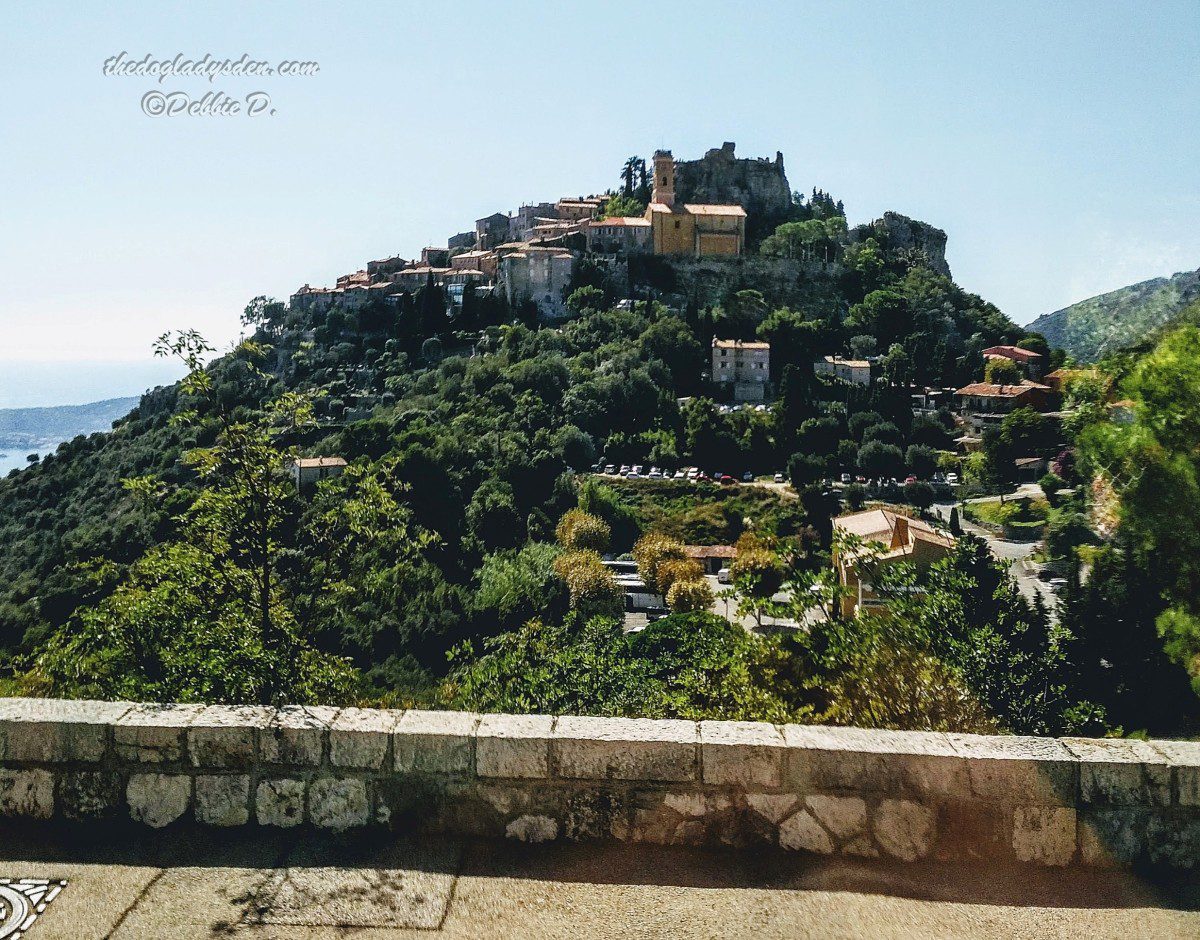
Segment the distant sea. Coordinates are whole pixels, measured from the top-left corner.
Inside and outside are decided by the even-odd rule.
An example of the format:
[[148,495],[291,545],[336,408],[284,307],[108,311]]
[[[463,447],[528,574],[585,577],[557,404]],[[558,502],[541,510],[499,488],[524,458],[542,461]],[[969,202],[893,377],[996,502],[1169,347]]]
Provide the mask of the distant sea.
[[41,458],[55,451],[56,447],[25,449],[6,449],[0,445],[0,477],[6,476],[12,469],[22,468],[28,465],[27,457],[31,453],[37,453]]
[[[134,361],[22,361],[0,360],[0,409],[76,405],[141,394],[149,388],[172,383],[182,377],[184,370],[176,363],[164,360],[149,359]],[[37,452],[41,458],[57,449],[57,442],[48,441],[41,447],[20,446],[16,447],[0,442],[0,477],[7,475],[10,470],[27,466],[27,456]],[[63,439],[75,436],[73,431]]]
[[115,398],[140,395],[149,388],[172,383],[182,377],[184,370],[177,362],[160,359],[149,358],[134,361],[17,361],[0,359],[0,408],[16,408],[83,404]]

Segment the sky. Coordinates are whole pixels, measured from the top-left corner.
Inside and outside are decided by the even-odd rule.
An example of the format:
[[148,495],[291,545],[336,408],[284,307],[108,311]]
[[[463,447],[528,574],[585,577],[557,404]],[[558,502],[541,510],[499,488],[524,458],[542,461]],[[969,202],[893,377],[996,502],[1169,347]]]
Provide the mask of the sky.
[[[138,391],[164,368],[148,362],[152,340],[166,329],[197,328],[221,347],[237,339],[241,307],[256,294],[286,297],[305,282],[321,286],[375,258],[413,255],[498,209],[616,186],[624,158],[666,147],[685,160],[733,140],[740,156],[771,156],[781,150],[793,189],[825,188],[844,201],[851,225],[894,210],[944,228],[954,277],[1020,322],[1125,284],[1200,266],[1200,2],[1109,3],[875,2],[509,2],[401,3],[3,4],[0,12],[0,324],[0,403],[49,404],[84,400],[71,375],[110,375],[104,397]],[[313,61],[320,70],[308,76],[223,77],[104,75],[104,61],[124,51],[128,60],[194,58]],[[148,92],[271,96],[262,114],[147,116],[141,101]],[[49,363],[63,363],[58,382],[38,383]]]

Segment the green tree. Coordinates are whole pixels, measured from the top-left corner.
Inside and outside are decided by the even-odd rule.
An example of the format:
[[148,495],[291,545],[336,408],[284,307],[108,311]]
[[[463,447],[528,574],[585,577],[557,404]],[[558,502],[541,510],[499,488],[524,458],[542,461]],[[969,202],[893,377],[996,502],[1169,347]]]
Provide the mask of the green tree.
[[[370,548],[386,545],[400,557],[411,557],[427,538],[409,529],[409,515],[384,479],[352,467],[338,483],[347,494],[338,506],[309,518],[307,536],[317,549],[316,560],[303,579],[305,602],[285,575],[298,501],[287,467],[294,454],[278,444],[282,435],[311,425],[311,401],[289,392],[270,401],[261,417],[248,419],[225,407],[212,373],[202,363],[211,349],[195,331],[160,337],[155,353],[178,356],[190,370],[180,388],[196,407],[179,412],[175,423],[214,437],[212,445],[189,450],[187,459],[201,486],[175,523],[179,537],[154,547],[134,563],[109,596],[94,608],[83,610],[55,636],[35,662],[31,680],[57,694],[104,698],[275,703],[343,700],[349,693],[354,673],[343,660],[318,652],[304,635],[306,612],[352,593],[356,558]],[[248,341],[238,348],[248,380],[264,386],[268,379],[257,367],[266,350]],[[165,485],[150,476],[127,480],[126,489],[144,501],[162,501]]]
[[1012,360],[1001,357],[992,357],[987,359],[984,376],[986,382],[1001,385],[1014,385],[1019,384],[1023,378],[1023,373],[1019,365]]
[[602,553],[608,550],[611,534],[610,526],[602,519],[577,508],[570,510],[561,517],[556,529],[556,537],[560,545],[568,551],[586,550]]

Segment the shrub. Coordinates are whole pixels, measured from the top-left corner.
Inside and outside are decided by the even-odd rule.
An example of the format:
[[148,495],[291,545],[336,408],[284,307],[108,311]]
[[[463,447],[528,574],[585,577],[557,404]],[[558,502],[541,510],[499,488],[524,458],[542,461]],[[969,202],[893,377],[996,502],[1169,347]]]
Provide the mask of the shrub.
[[701,577],[688,580],[678,580],[672,584],[667,594],[666,601],[672,612],[681,613],[703,612],[710,609],[714,601],[714,594],[708,582]]

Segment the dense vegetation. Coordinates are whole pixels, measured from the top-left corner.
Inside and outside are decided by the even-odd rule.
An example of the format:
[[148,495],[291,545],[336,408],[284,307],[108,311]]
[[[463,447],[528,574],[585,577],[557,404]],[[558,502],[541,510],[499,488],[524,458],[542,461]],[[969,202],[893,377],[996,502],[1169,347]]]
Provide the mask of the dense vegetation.
[[1141,341],[1150,333],[1172,322],[1181,310],[1200,297],[1200,270],[1145,281],[1084,300],[1063,309],[1041,316],[1030,327],[1043,334],[1051,344],[1062,347],[1080,362],[1093,362]]
[[[583,271],[569,302],[576,316],[558,328],[541,328],[494,300],[469,297],[452,320],[435,285],[399,302],[315,316],[259,297],[245,311],[254,338],[204,366],[207,349],[194,333],[164,337],[159,351],[182,358],[191,371],[184,383],[147,395],[111,433],[78,438],[0,485],[0,645],[14,661],[10,687],[58,694],[188,700],[421,702],[461,707],[831,721],[909,727],[1042,732],[1179,727],[1189,701],[1166,680],[1155,703],[1137,702],[1130,691],[1149,674],[1196,660],[1189,565],[1164,566],[1157,614],[1141,611],[1129,593],[1153,552],[1187,553],[1149,521],[1128,527],[1129,546],[1100,549],[1088,580],[1077,577],[1061,624],[1024,599],[979,541],[965,537],[914,596],[903,565],[879,584],[896,590],[893,617],[842,620],[830,571],[831,526],[840,498],[821,481],[844,471],[885,481],[873,495],[927,506],[931,489],[885,482],[908,471],[925,478],[952,458],[950,413],[913,416],[910,384],[957,385],[983,373],[982,349],[997,342],[1045,343],[886,240],[845,241],[839,206],[823,193],[763,242],[764,252],[815,252],[832,239],[839,262],[819,291],[834,300],[799,310],[733,281],[720,304],[671,309],[650,300],[623,310]],[[769,410],[720,408],[721,390],[703,377],[713,335],[769,339],[778,395]],[[597,460],[764,473],[786,468],[795,495],[692,483],[602,484],[586,474]],[[782,617],[810,627],[769,637],[711,615],[712,596],[682,543],[739,542],[734,574],[737,613],[760,624]],[[598,554],[631,552],[674,611],[635,635],[620,630],[620,593]],[[982,484],[1008,482],[1014,453],[1058,448],[1037,416],[1017,412],[989,440],[975,470]],[[1101,397],[1072,431],[1086,436],[1087,452],[1060,454],[1057,482],[1087,482],[1091,466],[1129,458],[1131,443],[1109,432]],[[865,389],[814,377],[811,359],[830,353],[879,353],[883,380]],[[1056,552],[1075,565],[1092,533],[1070,527],[1094,508],[1086,485],[1043,511],[1061,515]],[[286,470],[294,454],[344,455],[351,463],[344,475],[298,493]],[[1182,438],[1155,437],[1174,485],[1190,485],[1186,431]],[[1152,399],[1154,369],[1133,372],[1131,393]],[[1139,616],[1137,633],[1112,620],[1120,610]],[[842,495],[854,508],[867,491],[852,486]]]

